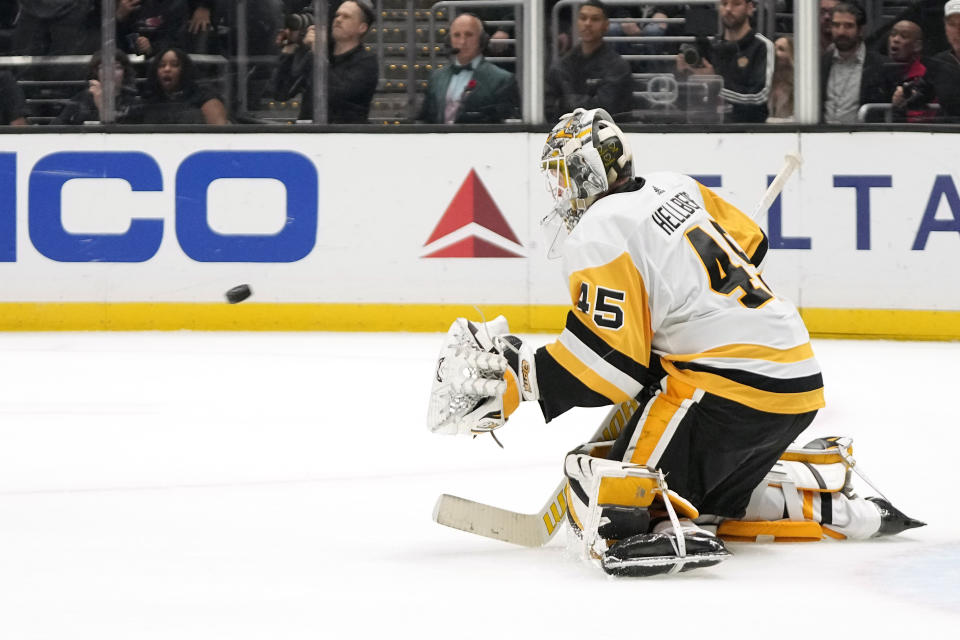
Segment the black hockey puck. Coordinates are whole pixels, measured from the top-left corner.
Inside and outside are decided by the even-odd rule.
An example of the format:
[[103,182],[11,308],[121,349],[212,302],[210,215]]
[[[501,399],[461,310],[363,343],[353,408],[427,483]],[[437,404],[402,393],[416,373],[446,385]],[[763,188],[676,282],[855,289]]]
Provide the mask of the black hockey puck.
[[250,297],[252,292],[249,285],[245,284],[241,284],[228,290],[225,295],[227,301],[231,304],[235,304],[243,301]]

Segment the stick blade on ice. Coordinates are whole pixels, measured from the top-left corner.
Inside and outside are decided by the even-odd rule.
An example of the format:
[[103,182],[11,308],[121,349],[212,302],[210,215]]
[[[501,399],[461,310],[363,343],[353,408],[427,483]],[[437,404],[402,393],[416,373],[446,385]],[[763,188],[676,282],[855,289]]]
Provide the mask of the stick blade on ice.
[[551,520],[550,529],[540,514],[522,514],[443,493],[438,499],[433,512],[433,520],[442,525],[474,534],[528,547],[540,547],[548,542],[559,527],[559,523]]

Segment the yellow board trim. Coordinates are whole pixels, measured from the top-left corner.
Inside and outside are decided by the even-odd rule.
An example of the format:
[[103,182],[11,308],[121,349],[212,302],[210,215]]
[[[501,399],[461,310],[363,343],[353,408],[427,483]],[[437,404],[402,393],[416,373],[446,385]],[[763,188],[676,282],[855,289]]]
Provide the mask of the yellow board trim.
[[799,311],[811,335],[822,338],[857,338],[880,339],[934,340],[960,340],[960,311],[904,310],[860,309],[824,309],[810,308]]
[[[200,303],[10,302],[0,303],[0,331],[160,331],[179,330],[242,331],[393,331],[446,332],[455,317],[480,318],[473,304],[426,304],[262,303],[251,301],[233,305],[223,302]],[[960,311],[807,308],[799,310],[811,336],[819,338],[931,340],[960,340]],[[503,313],[509,320],[512,331],[520,333],[558,333],[563,329],[569,305],[540,305],[478,304],[487,320]]]

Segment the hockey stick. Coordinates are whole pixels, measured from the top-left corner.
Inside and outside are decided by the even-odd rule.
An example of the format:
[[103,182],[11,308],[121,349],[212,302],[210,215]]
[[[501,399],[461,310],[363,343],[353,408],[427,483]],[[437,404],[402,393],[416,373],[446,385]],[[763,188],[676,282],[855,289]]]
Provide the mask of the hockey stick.
[[752,220],[756,221],[759,216],[769,208],[780,194],[785,185],[793,173],[802,163],[802,157],[798,151],[786,154],[784,160],[784,164],[781,169],[770,184],[750,216]]
[[[565,489],[567,482],[565,476],[552,492],[548,501],[538,512],[527,514],[512,511],[443,493],[438,499],[433,510],[433,520],[439,524],[478,535],[528,547],[541,547],[550,541],[561,525],[567,508]],[[636,402],[613,406],[591,439],[590,442],[615,440],[636,408]]]
[[[531,514],[515,512],[447,494],[440,495],[432,512],[434,521],[442,525],[491,538],[528,547],[539,547],[548,543],[559,529],[567,507],[564,490],[568,481],[564,478],[552,492],[546,504],[537,512]],[[772,205],[793,173],[803,163],[799,151],[786,154],[782,168],[771,182],[750,217],[755,220]],[[621,414],[621,405],[612,408],[591,441],[613,440],[626,423],[630,414]]]

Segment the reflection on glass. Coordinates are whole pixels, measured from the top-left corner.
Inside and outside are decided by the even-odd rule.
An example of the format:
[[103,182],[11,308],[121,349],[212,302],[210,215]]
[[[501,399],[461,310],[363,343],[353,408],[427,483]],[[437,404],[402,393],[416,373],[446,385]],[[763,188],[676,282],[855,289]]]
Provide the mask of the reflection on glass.
[[[113,107],[116,124],[153,120],[152,124],[222,122],[285,126],[315,122],[314,103],[326,111],[319,122],[334,124],[492,124],[517,122],[523,112],[533,123],[549,122],[575,107],[604,107],[623,123],[751,124],[793,122],[799,112],[806,123],[819,111],[827,124],[960,122],[960,2],[945,0],[932,11],[885,0],[857,5],[841,0],[815,0],[802,40],[794,23],[796,0],[543,0],[538,33],[524,44],[524,28],[532,3],[521,0],[333,0],[137,0],[22,0],[0,3],[0,124],[15,122],[36,125],[102,121]],[[189,99],[215,98],[224,110],[212,115],[196,104],[174,117],[170,108],[158,117],[160,98],[150,71],[162,52],[184,51],[195,83]],[[127,57],[135,73],[132,88],[128,74],[108,98],[96,72],[91,73],[91,55],[109,44]],[[820,76],[820,103],[808,103],[792,91],[790,78],[812,66]],[[152,95],[150,108],[130,99]],[[327,19],[314,12],[324,6]],[[318,84],[313,74],[326,74]]]

